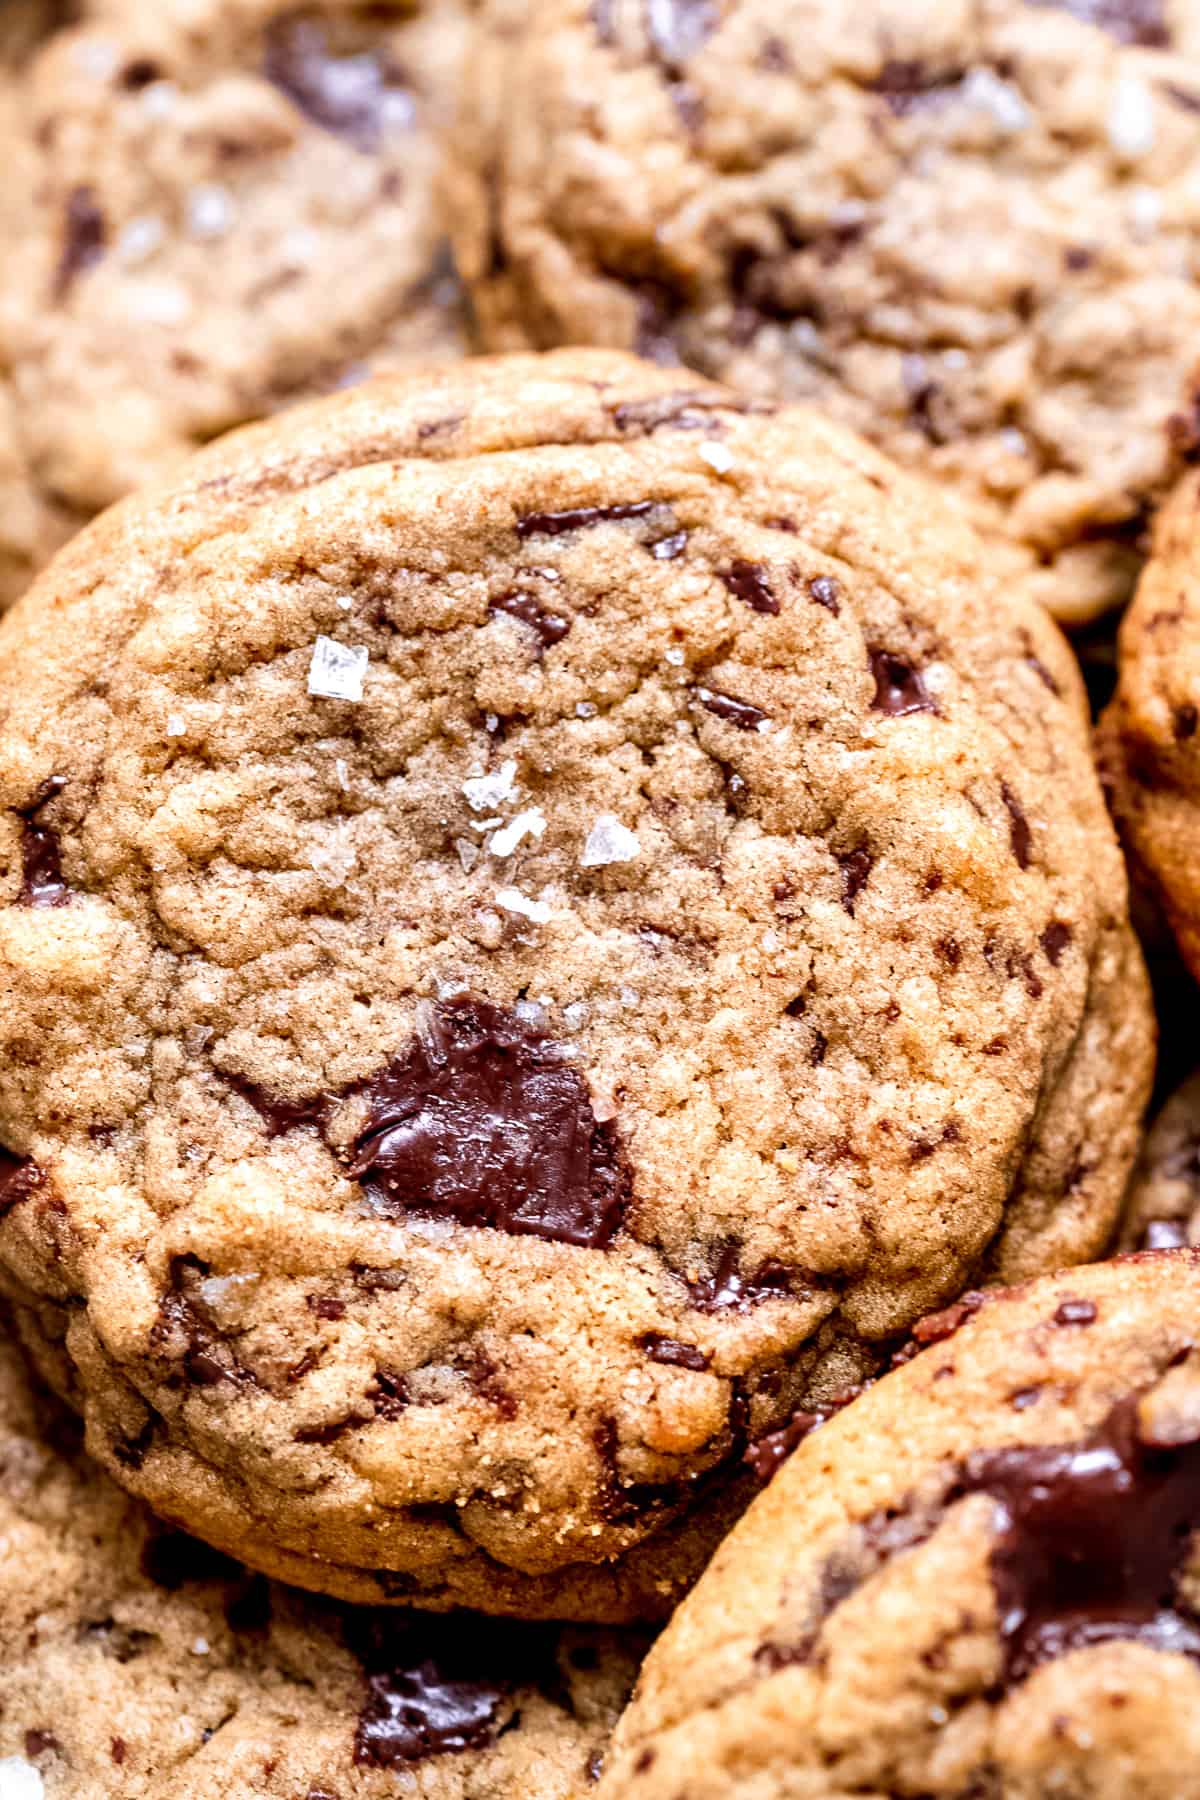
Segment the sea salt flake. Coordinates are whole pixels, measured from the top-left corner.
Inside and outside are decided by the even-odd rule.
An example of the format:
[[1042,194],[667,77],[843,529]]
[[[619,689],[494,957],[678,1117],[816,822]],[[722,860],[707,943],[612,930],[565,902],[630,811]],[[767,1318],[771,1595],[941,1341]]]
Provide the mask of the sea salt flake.
[[187,289],[180,282],[165,280],[153,280],[142,278],[128,283],[125,293],[124,306],[131,317],[143,323],[165,327],[176,327],[186,323],[192,312],[192,299]]
[[545,1009],[539,1002],[528,1000],[518,1000],[515,1004],[513,1009],[516,1016],[524,1022],[536,1028],[544,1027],[546,1020],[546,1014]]
[[210,1652],[210,1645],[208,1639],[202,1636],[198,1636],[193,1642],[191,1648],[191,1652],[194,1656],[201,1657],[207,1656]]
[[668,663],[673,666],[681,666],[685,660],[685,654],[683,650],[678,648],[672,648],[665,651],[665,658]]
[[115,247],[118,260],[127,265],[136,265],[148,259],[162,245],[164,238],[164,229],[161,219],[154,215],[147,214],[132,218],[121,230]]
[[353,605],[353,599],[349,596],[341,596],[337,598],[336,605],[343,611],[350,611]]
[[171,738],[180,737],[186,734],[186,722],[181,714],[173,712],[168,714],[166,722],[166,735]]
[[349,771],[347,761],[338,757],[335,761],[335,773],[339,787],[344,791],[349,787]]
[[519,813],[489,840],[488,849],[492,855],[503,858],[509,856],[527,836],[540,839],[546,828],[546,820],[539,808],[531,808]]
[[576,716],[581,719],[588,719],[594,717],[597,713],[598,709],[595,704],[586,701],[576,702],[575,711]]
[[233,221],[233,200],[228,189],[217,183],[203,183],[191,189],[187,198],[187,223],[190,234],[197,239],[214,239],[223,236],[229,229]]
[[1007,133],[1014,133],[1025,129],[1030,124],[1030,113],[1021,95],[1015,87],[984,66],[970,69],[961,85],[960,96],[964,103],[988,113],[999,129]]
[[588,1019],[589,1009],[585,1002],[570,1002],[562,1010],[562,1017],[568,1029],[575,1031],[581,1029]]
[[169,81],[161,80],[151,84],[142,90],[140,97],[141,108],[150,118],[165,119],[173,112],[178,101],[178,87]]
[[318,635],[314,647],[307,683],[309,695],[355,702],[362,701],[363,681],[369,658],[368,648],[347,646],[323,635]]
[[481,854],[480,848],[464,838],[457,838],[455,842],[455,847],[462,870],[466,874],[470,874],[478,862]]
[[633,1008],[639,1005],[641,997],[639,991],[629,986],[622,986],[619,990],[619,997],[623,1006],[627,1008]]
[[1153,148],[1156,138],[1156,127],[1154,99],[1149,87],[1141,80],[1129,75],[1121,75],[1114,84],[1107,119],[1107,131],[1110,144],[1116,154],[1130,161],[1144,156]]
[[44,1800],[45,1789],[41,1774],[34,1766],[17,1755],[0,1759],[0,1800]]
[[512,796],[514,791],[517,766],[515,760],[505,760],[498,771],[470,777],[462,783],[462,790],[473,812],[489,812]]
[[506,887],[496,891],[495,898],[496,902],[504,911],[524,917],[535,923],[545,923],[552,917],[552,909],[547,903],[533,900],[514,887]]
[[719,474],[726,474],[733,469],[735,459],[727,446],[720,442],[707,440],[697,445],[697,454],[709,467]]
[[579,860],[581,867],[588,868],[632,861],[639,855],[641,846],[638,837],[612,813],[602,813],[596,819],[587,837]]

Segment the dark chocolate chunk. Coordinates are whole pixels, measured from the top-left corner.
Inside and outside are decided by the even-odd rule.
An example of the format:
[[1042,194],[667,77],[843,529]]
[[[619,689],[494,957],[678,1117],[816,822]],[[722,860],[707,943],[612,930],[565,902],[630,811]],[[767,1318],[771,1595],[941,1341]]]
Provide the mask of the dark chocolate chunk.
[[701,705],[713,715],[733,725],[741,731],[757,731],[759,726],[767,722],[768,715],[749,703],[716,691],[701,688],[696,690]]
[[0,1147],[0,1219],[39,1188],[45,1182],[45,1173],[32,1159],[18,1157]]
[[881,648],[873,647],[868,651],[870,668],[875,681],[874,709],[890,716],[901,716],[922,712],[936,712],[936,706],[918,669],[901,658]]
[[1172,711],[1172,728],[1175,739],[1181,743],[1194,737],[1200,724],[1200,710],[1196,705],[1189,703],[1175,706]]
[[172,1288],[160,1298],[157,1318],[151,1332],[150,1343],[155,1352],[180,1364],[188,1380],[200,1387],[214,1387],[228,1381],[240,1381],[245,1375],[232,1349],[214,1328],[203,1299],[201,1285],[209,1273],[207,1266],[190,1254],[174,1257],[170,1267]]
[[1042,931],[1040,940],[1044,952],[1052,966],[1058,967],[1064,951],[1072,940],[1073,935],[1072,928],[1063,921],[1053,921]]
[[1013,855],[1019,867],[1023,869],[1029,868],[1032,848],[1032,835],[1025,812],[1007,783],[1001,782],[1001,796],[1010,820],[1010,839]]
[[96,264],[103,255],[107,239],[106,224],[97,204],[94,192],[90,187],[80,186],[73,189],[67,199],[63,230],[63,243],[53,282],[53,296],[57,302],[64,299],[77,278]]
[[587,1781],[591,1784],[598,1782],[603,1769],[604,1755],[602,1749],[595,1749],[589,1755],[585,1770]]
[[765,567],[757,562],[735,558],[727,569],[718,571],[721,579],[730,592],[757,613],[776,616],[780,611],[780,605],[769,584]]
[[797,1409],[786,1424],[750,1444],[743,1459],[762,1483],[768,1482],[797,1447],[814,1431],[857,1396],[861,1389],[856,1388],[814,1409]]
[[530,628],[538,638],[541,652],[559,642],[569,634],[572,620],[542,606],[533,593],[526,590],[514,590],[489,601],[489,611],[504,613]]
[[737,1244],[727,1244],[722,1248],[712,1271],[687,1284],[693,1305],[700,1311],[747,1310],[758,1302],[790,1293],[792,1285],[792,1272],[776,1260],[766,1260],[752,1275],[739,1269],[739,1252]]
[[17,809],[23,821],[21,846],[23,875],[20,904],[36,907],[58,906],[68,903],[71,893],[62,875],[57,833],[37,818],[40,810],[66,786],[66,777],[53,776],[43,782],[27,805]]
[[1001,1516],[991,1563],[1009,1682],[1019,1682],[1041,1663],[1071,1651],[1120,1638],[1200,1659],[1200,1627],[1175,1592],[1175,1582],[1188,1557],[1192,1535],[1200,1525],[1200,1441],[1158,1447],[1140,1435],[1137,1395],[1120,1402],[1090,1440],[1080,1445],[1030,1447],[978,1452],[967,1460],[957,1494],[986,1493],[997,1502]]
[[443,1754],[482,1748],[490,1744],[504,1727],[508,1703],[517,1687],[531,1681],[544,1686],[553,1655],[551,1635],[543,1628],[481,1618],[462,1618],[357,1610],[347,1615],[347,1639],[363,1664],[367,1692],[355,1732],[354,1759],[358,1766],[384,1768],[401,1767]]
[[964,71],[960,68],[949,70],[932,69],[917,60],[888,59],[870,85],[872,91],[880,95],[895,116],[904,117],[928,107],[940,105],[953,96],[963,81]]
[[1083,1299],[1068,1298],[1059,1305],[1054,1314],[1054,1323],[1061,1327],[1078,1326],[1087,1326],[1095,1322],[1097,1316],[1097,1308],[1093,1302]]
[[463,996],[431,1011],[426,1029],[365,1087],[368,1119],[356,1142],[350,1173],[362,1181],[381,1212],[396,1215],[408,1212],[598,1249],[609,1244],[621,1225],[630,1186],[614,1124],[595,1120],[586,1083],[555,1044],[512,1013],[474,996]]
[[263,1120],[269,1137],[274,1138],[298,1127],[310,1125],[323,1129],[327,1122],[330,1111],[335,1102],[331,1096],[323,1093],[302,1100],[292,1100],[275,1094],[242,1076],[226,1073],[225,1078],[236,1091],[253,1106]]
[[47,1752],[58,1751],[61,1746],[55,1734],[47,1728],[35,1728],[26,1731],[24,1737],[25,1754],[27,1758],[34,1759]]
[[1064,10],[1083,22],[1097,27],[1120,43],[1150,48],[1169,48],[1171,40],[1161,0],[1029,0],[1030,4]]
[[927,1348],[951,1338],[984,1304],[986,1296],[981,1291],[971,1290],[954,1303],[919,1320],[912,1329],[910,1337],[893,1358],[892,1367],[900,1366]]
[[707,1370],[712,1360],[712,1354],[693,1345],[652,1332],[641,1335],[637,1342],[650,1359],[661,1364],[680,1367],[698,1372]]
[[874,858],[866,847],[860,846],[849,852],[836,857],[842,872],[842,889],[841,902],[846,912],[853,916],[858,895],[866,885],[874,865]]
[[394,123],[407,124],[413,104],[401,72],[385,56],[370,52],[338,54],[329,47],[324,29],[318,21],[293,14],[279,19],[267,33],[262,72],[311,122],[368,153],[376,150]]
[[818,576],[808,582],[808,591],[813,600],[831,613],[835,617],[840,615],[840,597],[841,590],[839,582],[834,577]]
[[538,535],[560,535],[606,522],[617,522],[644,518],[650,514],[658,503],[648,500],[600,507],[581,507],[555,512],[536,512],[518,517],[516,524],[517,535],[523,539]]
[[344,1318],[346,1313],[346,1303],[335,1296],[314,1293],[306,1295],[306,1303],[310,1310],[320,1319],[330,1321],[338,1321]]

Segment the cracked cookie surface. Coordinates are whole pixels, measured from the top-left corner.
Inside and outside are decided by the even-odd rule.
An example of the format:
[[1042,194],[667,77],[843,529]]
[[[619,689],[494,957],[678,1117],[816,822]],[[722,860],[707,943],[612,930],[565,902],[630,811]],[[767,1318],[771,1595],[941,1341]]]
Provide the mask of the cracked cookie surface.
[[94,1454],[159,1511],[271,1573],[347,1596],[596,1619],[661,1612],[697,1570],[750,1442],[871,1374],[915,1318],[982,1276],[1013,1278],[1096,1254],[1107,1240],[1132,1158],[1152,1054],[1144,975],[1126,918],[1125,877],[1092,768],[1074,660],[1044,613],[999,596],[957,516],[848,432],[803,410],[774,412],[610,352],[470,361],[434,376],[380,381],[214,445],[173,484],[117,507],[75,540],[0,627],[0,1137],[11,1155],[0,1194],[0,1264],[25,1337],[50,1382],[85,1411]]
[[1181,1249],[1068,1272],[1021,1288],[972,1295],[918,1329],[925,1350],[810,1435],[732,1534],[649,1657],[615,1738],[597,1800],[775,1800],[849,1795],[1012,1800],[1191,1800],[1200,1790],[1200,1360],[1195,1349],[1200,1253]]
[[579,1800],[586,1792],[645,1645],[641,1635],[353,1609],[303,1596],[261,1578],[152,1518],[87,1461],[75,1442],[77,1427],[30,1385],[11,1344],[0,1349],[0,1791],[16,1800],[369,1800],[404,1792],[419,1800]]
[[289,0],[89,0],[80,22],[53,31],[39,47],[0,42],[0,143],[10,175],[0,209],[6,234],[0,282],[0,362],[9,372],[0,403],[0,599],[10,599],[59,543],[96,511],[156,474],[170,460],[232,427],[363,376],[368,367],[415,365],[462,354],[465,330],[435,190],[464,26],[457,0],[419,5],[292,5]]
[[1005,568],[1064,620],[1081,621],[1128,597],[1148,510],[1197,438],[1192,393],[1200,299],[1196,285],[1200,22],[1185,0],[1096,5],[1078,0],[868,0],[487,0],[456,157],[454,229],[485,339],[495,349],[594,341],[679,360],[761,396],[809,400],[959,492],[992,540]]

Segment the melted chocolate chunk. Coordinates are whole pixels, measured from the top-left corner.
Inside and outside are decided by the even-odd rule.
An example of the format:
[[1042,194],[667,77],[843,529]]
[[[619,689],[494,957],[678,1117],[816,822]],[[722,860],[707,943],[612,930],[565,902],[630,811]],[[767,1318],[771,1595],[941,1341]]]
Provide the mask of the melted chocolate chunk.
[[1187,1559],[1192,1534],[1200,1525],[1200,1441],[1162,1446],[1145,1441],[1139,1430],[1136,1395],[1120,1402],[1086,1445],[1019,1448],[975,1453],[966,1464],[956,1494],[987,1493],[997,1502],[1002,1516],[991,1561],[1009,1682],[1018,1682],[1045,1661],[1077,1649],[1117,1639],[1130,1639],[1200,1659],[1200,1622],[1187,1613],[1175,1592],[1176,1580]]
[[1120,43],[1151,48],[1166,48],[1170,46],[1170,34],[1164,15],[1161,0],[1030,0],[1031,4],[1065,11],[1083,22],[1097,27]]
[[517,535],[523,539],[539,535],[557,536],[606,522],[616,522],[646,518],[659,503],[648,501],[624,503],[603,507],[582,507],[556,512],[536,512],[519,517],[516,523]]
[[776,1260],[766,1260],[754,1274],[742,1272],[738,1265],[739,1253],[737,1244],[724,1246],[711,1273],[687,1284],[693,1305],[702,1312],[729,1310],[745,1311],[761,1301],[791,1293],[792,1272]]
[[20,1158],[0,1147],[0,1219],[39,1188],[45,1181],[45,1172],[31,1158]]
[[1026,814],[1007,783],[1001,783],[1001,796],[1010,820],[1010,839],[1013,855],[1019,867],[1024,870],[1030,866],[1032,846],[1032,836]]
[[23,822],[21,846],[23,874],[20,904],[36,907],[60,906],[69,902],[71,892],[62,876],[58,836],[52,828],[39,822],[37,816],[41,809],[66,786],[66,777],[52,776],[40,786],[28,805],[18,810]]
[[861,1388],[855,1388],[817,1408],[796,1410],[785,1425],[750,1444],[743,1459],[761,1483],[768,1483],[795,1449],[814,1431],[861,1393]]
[[735,559],[726,570],[717,571],[730,592],[757,613],[768,615],[778,615],[781,607],[767,580],[767,572],[763,565],[743,559]]
[[1175,706],[1172,713],[1172,728],[1175,739],[1181,743],[1195,737],[1200,721],[1200,710],[1192,703]]
[[367,52],[341,55],[330,50],[323,27],[316,20],[291,15],[278,21],[268,33],[263,62],[263,73],[312,123],[368,153],[377,149],[387,132],[395,125],[409,123],[413,102],[400,72],[385,57]]
[[209,1273],[208,1267],[190,1254],[174,1258],[171,1264],[171,1289],[160,1298],[158,1315],[150,1335],[151,1346],[156,1353],[180,1363],[188,1380],[200,1387],[212,1387],[228,1381],[240,1381],[245,1374],[232,1350],[213,1327],[202,1297],[201,1284]]
[[651,1332],[642,1335],[638,1340],[639,1345],[651,1360],[664,1365],[675,1366],[698,1372],[707,1370],[712,1360],[712,1354],[697,1347],[659,1334]]
[[835,578],[822,576],[811,579],[808,584],[808,590],[812,599],[836,617],[840,615],[840,584]]
[[940,105],[955,94],[963,81],[964,73],[961,69],[942,71],[931,69],[918,60],[886,60],[877,76],[870,84],[871,90],[880,95],[895,116],[904,117],[928,107]]
[[1058,967],[1064,951],[1073,939],[1072,927],[1061,921],[1052,921],[1043,931],[1040,939],[1044,953],[1053,966]]
[[874,708],[889,716],[903,716],[920,712],[936,712],[936,705],[926,686],[920,670],[884,649],[872,648],[868,652],[870,669],[875,681]]
[[77,278],[96,264],[103,255],[107,237],[105,221],[90,187],[78,186],[68,196],[64,220],[62,249],[53,280],[53,295],[58,302],[64,299]]
[[614,1125],[596,1121],[585,1081],[563,1058],[560,1047],[509,1012],[479,998],[464,995],[433,1011],[431,1026],[367,1085],[368,1119],[356,1142],[351,1174],[363,1182],[381,1212],[453,1218],[461,1223],[598,1249],[607,1246],[620,1228],[630,1187]]
[[710,713],[744,731],[757,731],[759,726],[767,722],[768,715],[749,703],[722,693],[702,688],[696,691],[701,704]]
[[542,652],[568,635],[572,623],[570,619],[541,606],[534,595],[527,591],[520,590],[507,593],[489,602],[489,610],[506,614],[532,629],[539,641]]
[[355,1612],[347,1615],[347,1639],[363,1665],[368,1690],[355,1732],[354,1759],[358,1766],[382,1768],[401,1767],[447,1753],[482,1748],[493,1742],[505,1724],[506,1706],[517,1687],[530,1682],[545,1686],[553,1665],[552,1635],[538,1627],[473,1617],[468,1624],[451,1616],[419,1615],[414,1618],[395,1612]]

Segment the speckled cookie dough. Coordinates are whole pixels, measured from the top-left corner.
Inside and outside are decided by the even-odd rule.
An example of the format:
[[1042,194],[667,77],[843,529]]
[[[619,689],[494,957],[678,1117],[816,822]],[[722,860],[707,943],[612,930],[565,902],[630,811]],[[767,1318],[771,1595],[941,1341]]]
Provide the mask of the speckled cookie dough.
[[1131,1185],[1122,1234],[1123,1242],[1130,1248],[1165,1248],[1200,1242],[1200,1070],[1195,1071],[1167,1101],[1148,1132]]
[[981,1277],[1011,1278],[1098,1254],[1116,1221],[1150,1075],[1152,1029],[1119,856],[1096,781],[1074,659],[1041,610],[999,597],[959,516],[843,429],[807,411],[748,406],[724,390],[607,351],[481,361],[356,389],[235,437],[81,533],[0,627],[0,1049],[0,1269],[47,1378],[85,1411],[93,1453],[159,1511],[268,1572],[352,1598],[603,1619],[663,1610],[697,1567],[689,1514],[705,1529],[749,1443],[870,1374],[913,1320]]
[[[42,47],[0,105],[5,255],[0,273],[0,365],[11,373],[0,437],[0,597],[11,599],[29,573],[78,523],[157,472],[171,458],[298,398],[359,380],[371,367],[416,365],[462,354],[463,318],[436,195],[441,135],[451,108],[463,27],[458,0],[413,4],[292,6],[280,0],[105,0]],[[20,468],[27,491],[8,521],[8,464]]]
[[1129,595],[1147,515],[1176,464],[1199,444],[1192,381],[1200,338],[1200,12],[1184,0],[627,0],[486,0],[457,154],[453,219],[484,336],[493,349],[595,341],[680,360],[754,394],[812,401],[958,492],[993,541],[1003,568],[1065,621],[1082,622]]
[[1200,471],[1188,475],[1156,519],[1153,554],[1120,631],[1118,688],[1101,724],[1101,752],[1114,809],[1140,876],[1152,887],[1191,970],[1200,979],[1200,577]]
[[288,1592],[151,1518],[87,1461],[45,1395],[31,1391],[11,1344],[0,1345],[0,1788],[5,1800],[392,1800],[580,1800],[589,1791],[612,1725],[632,1683],[644,1642],[638,1635],[345,1608]]
[[807,1438],[725,1544],[650,1656],[608,1758],[596,1800],[822,1800],[919,1796],[924,1800],[1195,1800],[1200,1790],[1200,1364],[1195,1342],[1200,1294],[1200,1253],[1179,1250],[1078,1270],[1016,1290],[974,1295],[924,1326],[925,1350]]

